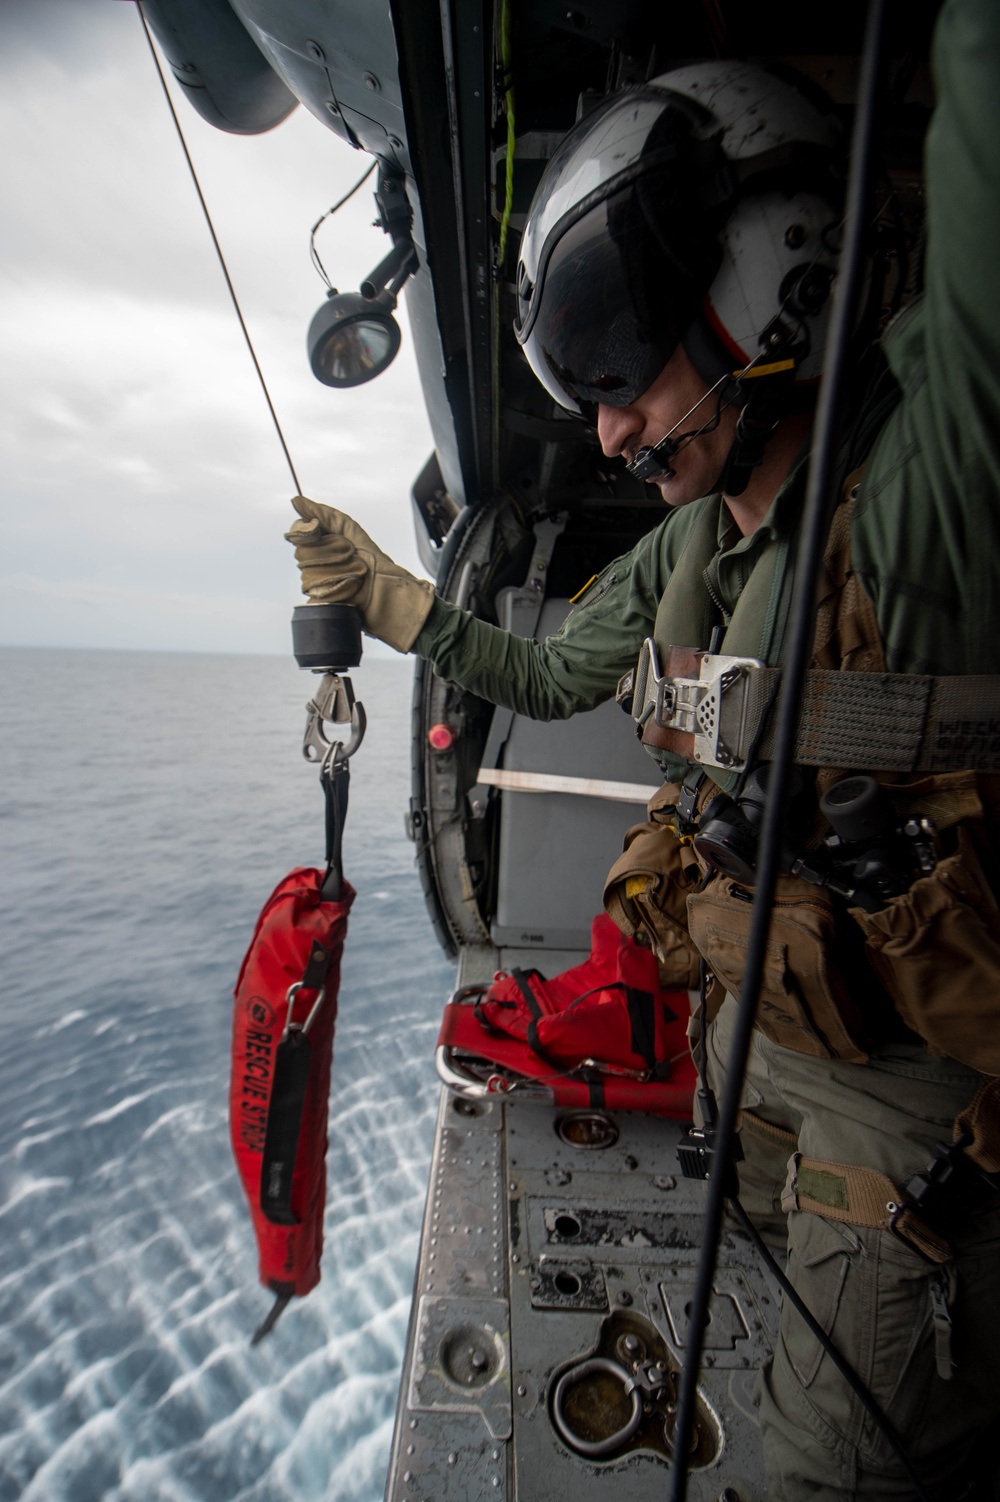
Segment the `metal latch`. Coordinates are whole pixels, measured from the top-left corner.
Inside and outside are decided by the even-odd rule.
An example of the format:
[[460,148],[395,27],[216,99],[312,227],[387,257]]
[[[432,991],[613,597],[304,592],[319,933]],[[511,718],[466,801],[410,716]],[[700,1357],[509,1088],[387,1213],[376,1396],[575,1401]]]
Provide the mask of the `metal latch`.
[[[350,678],[328,670],[322,675],[314,697],[307,703],[307,717],[303,745],[303,755],[307,761],[321,764],[321,770],[327,774],[335,767],[346,763],[362,743],[366,728],[366,718],[363,706],[356,700]],[[329,738],[323,723],[350,725],[350,736],[346,743]]]
[[750,713],[761,697],[753,692],[758,675],[767,670],[758,659],[705,653],[699,657],[699,678],[686,678],[661,674],[655,642],[650,637],[644,641],[635,670],[620,681],[616,697],[640,729],[650,720],[658,726],[694,735],[693,760],[702,764],[738,771],[744,768],[757,726],[757,716]]

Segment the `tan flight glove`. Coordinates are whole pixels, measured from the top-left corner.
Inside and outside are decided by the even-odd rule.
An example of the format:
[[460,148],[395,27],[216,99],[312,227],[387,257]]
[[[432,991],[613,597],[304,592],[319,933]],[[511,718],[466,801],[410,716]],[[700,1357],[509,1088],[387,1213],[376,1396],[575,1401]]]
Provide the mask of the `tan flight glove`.
[[302,575],[302,591],[312,603],[353,605],[361,612],[365,630],[402,653],[410,650],[430,611],[435,595],[432,583],[414,577],[384,554],[353,519],[344,513],[300,495],[291,500],[301,519],[295,521],[285,536],[295,547],[295,557]]

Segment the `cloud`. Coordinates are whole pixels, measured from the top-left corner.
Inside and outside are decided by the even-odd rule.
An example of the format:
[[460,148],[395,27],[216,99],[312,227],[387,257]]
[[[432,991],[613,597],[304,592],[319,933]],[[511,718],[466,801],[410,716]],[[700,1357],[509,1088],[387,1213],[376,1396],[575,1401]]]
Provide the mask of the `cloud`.
[[[11,594],[0,610],[0,640],[101,645],[129,619],[145,645],[226,650],[237,635],[243,650],[286,650],[288,611],[298,601],[297,576],[283,539],[292,481],[241,334],[132,5],[46,0],[29,7],[0,6],[0,128],[19,148],[7,155],[1,243],[0,330],[6,369],[0,415],[0,505]],[[179,114],[301,485],[309,493],[352,511],[402,563],[418,570],[408,491],[432,447],[409,337],[391,370],[367,387],[339,394],[315,383],[304,355],[305,328],[326,291],[308,261],[308,228],[369,164],[303,110],[262,138],[237,138],[213,131],[180,99]],[[354,287],[385,251],[385,238],[374,228],[370,183],[321,230],[321,255],[340,286]]]

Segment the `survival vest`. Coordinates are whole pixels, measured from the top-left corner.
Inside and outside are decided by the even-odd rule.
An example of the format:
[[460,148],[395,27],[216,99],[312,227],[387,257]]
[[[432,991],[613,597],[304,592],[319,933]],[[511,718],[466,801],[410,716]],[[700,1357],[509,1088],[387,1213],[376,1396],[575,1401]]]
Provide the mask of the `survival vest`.
[[[864,1063],[871,1049],[902,1024],[933,1049],[987,1074],[1000,1074],[1000,875],[1000,776],[964,770],[939,773],[875,773],[900,818],[930,818],[943,850],[935,869],[874,913],[846,907],[827,890],[787,873],[779,877],[757,1020],[762,1032],[784,1047],[816,1056]],[[695,952],[703,956],[718,982],[715,1006],[727,990],[739,997],[750,927],[751,893],[723,874],[695,868],[669,813],[682,788],[668,784],[650,804],[650,821],[627,832],[624,854],[608,874],[604,905],[626,933],[645,933],[660,958],[666,983],[688,984]],[[824,553],[811,668],[839,674],[886,674],[886,665],[875,612],[851,563],[851,519],[860,470],[846,480]],[[786,607],[787,552],[772,539],[770,567],[755,569],[737,605],[721,651],[768,660]],[[705,521],[694,531],[661,603],[656,632],[672,627],[697,594],[716,536]],[[849,772],[868,767],[812,767],[816,798]],[[682,739],[670,745],[667,731],[663,762],[675,775],[684,768]],[[735,778],[712,768],[698,805]],[[819,818],[807,837],[819,843]],[[667,663],[673,649],[660,647]]]

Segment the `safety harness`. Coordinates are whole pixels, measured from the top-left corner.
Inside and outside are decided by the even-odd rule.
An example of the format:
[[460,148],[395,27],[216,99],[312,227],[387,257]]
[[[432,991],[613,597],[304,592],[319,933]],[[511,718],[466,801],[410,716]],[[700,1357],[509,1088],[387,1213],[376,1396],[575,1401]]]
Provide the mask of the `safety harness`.
[[[858,767],[895,772],[1000,771],[1000,675],[944,676],[811,670],[807,672],[795,761],[800,765]],[[782,672],[751,658],[696,652],[690,654],[698,669],[697,678],[660,672],[656,644],[647,637],[638,664],[619,684],[618,701],[630,700],[633,719],[641,731],[649,724],[692,737],[691,758],[703,766],[738,772],[746,768],[752,747],[761,761],[773,756],[775,732],[768,720]]]
[[[806,672],[795,759],[800,765],[899,773],[960,771],[1000,772],[1000,675],[914,675],[887,673],[875,612],[851,565],[851,524],[864,469],[860,465],[845,478],[824,551],[812,665]],[[677,646],[659,649],[651,637],[644,642],[636,665],[618,684],[617,701],[629,712],[644,743],[703,766],[718,784],[745,770],[749,760],[770,761],[775,750],[775,704],[782,670],[738,649],[753,644],[764,658],[779,656],[790,555],[782,540],[772,544],[774,568],[762,570],[763,591],[752,573],[717,652]],[[655,626],[658,640],[692,614],[689,595],[671,602],[675,580],[697,564],[698,592],[704,597],[711,566],[708,555],[718,546],[709,511],[691,537],[666,591]]]

